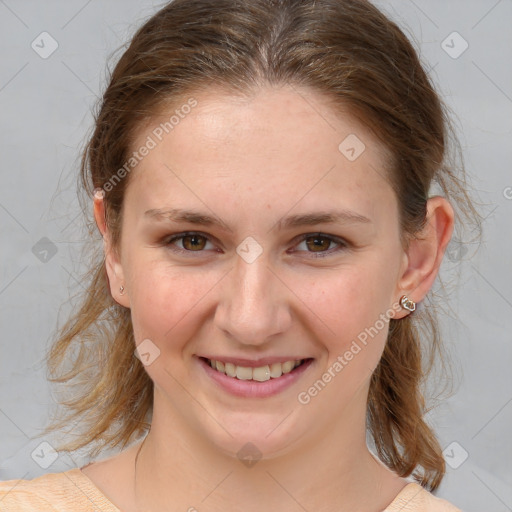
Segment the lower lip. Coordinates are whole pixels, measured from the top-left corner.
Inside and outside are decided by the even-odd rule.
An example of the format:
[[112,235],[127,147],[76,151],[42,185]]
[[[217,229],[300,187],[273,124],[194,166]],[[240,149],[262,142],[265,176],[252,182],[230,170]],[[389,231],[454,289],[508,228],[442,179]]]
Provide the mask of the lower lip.
[[272,378],[267,381],[261,382],[253,380],[242,380],[228,376],[212,368],[208,362],[203,359],[198,358],[199,363],[209,377],[213,380],[223,389],[229,393],[236,396],[252,398],[263,398],[272,396],[278,394],[298,381],[311,365],[313,359],[306,360],[305,362],[290,372],[278,378]]

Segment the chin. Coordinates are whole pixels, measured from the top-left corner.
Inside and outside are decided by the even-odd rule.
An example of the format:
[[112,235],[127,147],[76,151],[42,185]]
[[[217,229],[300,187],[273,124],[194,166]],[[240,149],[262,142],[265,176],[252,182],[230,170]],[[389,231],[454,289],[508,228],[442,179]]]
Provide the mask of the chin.
[[[283,422],[290,412],[286,412],[278,415],[257,415],[253,413],[237,413],[229,415],[229,419],[224,419],[218,423],[214,421],[202,432],[208,443],[230,458],[237,459],[249,466],[251,460],[256,461],[262,459],[273,459],[291,451],[294,439],[290,434],[293,427],[290,421]],[[226,429],[221,428],[226,425]]]

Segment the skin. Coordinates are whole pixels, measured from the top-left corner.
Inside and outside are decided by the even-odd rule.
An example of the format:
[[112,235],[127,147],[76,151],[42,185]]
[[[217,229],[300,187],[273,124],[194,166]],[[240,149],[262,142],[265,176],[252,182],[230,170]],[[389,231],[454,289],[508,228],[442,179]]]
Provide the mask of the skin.
[[[131,311],[136,342],[150,338],[161,354],[145,369],[155,384],[153,423],[137,462],[136,494],[134,490],[134,458],[139,442],[114,457],[88,465],[82,470],[117,506],[128,512],[150,508],[211,511],[232,510],[235,503],[250,512],[279,504],[280,511],[382,511],[408,483],[374,459],[366,447],[365,414],[370,377],[385,347],[388,324],[305,406],[296,399],[327,371],[361,333],[395,305],[395,319],[411,313],[396,306],[402,294],[420,303],[433,284],[452,233],[454,216],[452,206],[438,195],[428,200],[428,221],[420,239],[413,240],[406,252],[400,243],[397,200],[386,178],[387,151],[368,130],[349,115],[337,116],[323,97],[309,90],[285,87],[279,89],[263,88],[248,100],[213,92],[194,96],[199,103],[133,170],[126,193],[120,247],[112,247],[101,198],[94,199],[95,219],[104,237],[107,269],[113,298]],[[314,357],[314,363],[293,386],[272,397],[261,399],[235,397],[218,388],[198,365],[195,356],[206,354],[253,358],[272,356]],[[275,224],[285,216],[344,208],[369,218],[370,222],[325,223],[279,230]],[[145,215],[146,210],[171,207],[199,210],[222,220],[229,228],[169,222]],[[367,147],[355,161],[349,161],[337,147],[350,134],[355,134]],[[248,235],[256,239],[264,252],[249,264],[235,250]],[[249,441],[261,451],[263,457],[250,469],[240,462],[236,453]],[[315,248],[312,235],[319,232],[346,240],[346,247],[322,238],[321,248]],[[195,249],[189,238],[168,243],[170,236],[188,231],[201,232]],[[142,145],[157,120],[141,130],[135,147]],[[181,255],[172,251],[171,247],[190,251]],[[311,234],[305,242],[298,237]],[[326,257],[313,257],[323,251]]]

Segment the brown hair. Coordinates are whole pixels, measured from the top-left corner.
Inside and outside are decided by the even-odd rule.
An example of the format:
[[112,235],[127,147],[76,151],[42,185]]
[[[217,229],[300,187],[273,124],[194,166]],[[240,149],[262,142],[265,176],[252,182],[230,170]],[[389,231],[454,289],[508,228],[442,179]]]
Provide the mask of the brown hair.
[[[265,85],[308,87],[332,100],[333,108],[348,109],[382,141],[392,156],[390,179],[398,199],[403,236],[414,236],[424,224],[431,185],[436,183],[455,208],[457,225],[462,217],[480,228],[480,219],[468,194],[464,168],[448,165],[447,149],[450,126],[444,107],[412,46],[399,27],[366,0],[176,0],[164,6],[137,31],[113,71],[95,117],[95,129],[84,150],[81,166],[81,188],[87,192],[88,209],[93,188],[104,187],[107,223],[116,247],[119,238],[123,199],[129,176],[108,187],[104,186],[128,160],[139,128],[172,104],[177,106],[192,94],[213,87],[246,96]],[[153,384],[140,361],[133,355],[135,344],[129,310],[117,305],[110,293],[103,259],[99,258],[88,275],[88,287],[74,314],[63,327],[47,355],[50,381],[64,383],[77,389],[72,398],[59,400],[67,407],[67,415],[49,428],[54,430],[74,421],[82,427],[77,440],[61,445],[63,450],[74,450],[99,442],[93,456],[103,447],[125,446],[142,435],[149,425],[152,412]],[[367,408],[367,423],[380,459],[403,478],[423,467],[412,476],[431,491],[438,487],[446,470],[439,442],[423,417],[426,411],[421,387],[441,349],[438,321],[432,303],[401,320],[391,319],[388,339],[380,362],[371,379]],[[70,367],[64,370],[63,361],[70,361]]]

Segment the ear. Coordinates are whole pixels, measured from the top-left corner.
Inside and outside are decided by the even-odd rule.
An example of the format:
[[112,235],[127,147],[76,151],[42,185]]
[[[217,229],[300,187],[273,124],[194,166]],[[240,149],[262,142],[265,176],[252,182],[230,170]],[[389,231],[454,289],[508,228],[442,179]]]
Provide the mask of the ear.
[[105,258],[105,265],[111,293],[115,301],[121,305],[128,308],[130,307],[129,295],[126,290],[121,295],[120,288],[125,286],[125,281],[122,266],[117,252],[112,246],[110,233],[106,223],[104,197],[104,192],[101,188],[94,191],[94,215],[97,226],[103,238]]
[[[410,299],[417,303],[423,300],[432,286],[439,271],[446,248],[451,238],[454,224],[454,211],[451,205],[443,196],[433,196],[427,200],[427,220],[424,228],[417,236],[410,241],[409,247],[404,255],[404,261],[397,285],[396,300],[405,295]],[[409,313],[405,310],[401,310],[394,318],[402,318]]]

